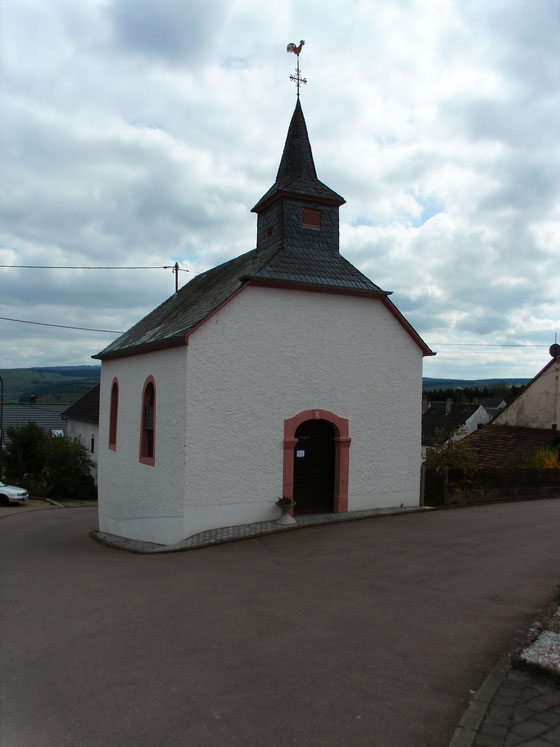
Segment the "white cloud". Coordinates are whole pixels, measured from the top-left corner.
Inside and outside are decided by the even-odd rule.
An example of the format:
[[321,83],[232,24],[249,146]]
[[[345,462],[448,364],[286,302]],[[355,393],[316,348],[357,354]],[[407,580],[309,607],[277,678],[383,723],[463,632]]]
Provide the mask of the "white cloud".
[[[307,40],[300,66],[309,82],[301,94],[319,177],[348,200],[341,210],[341,247],[344,254],[381,286],[394,291],[394,299],[427,342],[543,344],[543,349],[441,349],[437,358],[426,362],[427,375],[533,375],[546,361],[546,350],[560,324],[557,285],[560,224],[558,123],[559,99],[558,8],[556,0],[434,1],[407,0],[324,4],[314,0],[180,2],[176,0],[60,0],[56,3],[21,0],[3,9],[3,197],[0,209],[0,264],[167,265],[179,260],[196,273],[255,246],[256,220],[249,210],[274,181],[295,97],[288,78],[296,61],[284,51],[288,41]],[[125,330],[173,291],[173,278],[168,270],[124,272],[1,270],[0,316]],[[105,347],[108,335],[63,332],[2,321],[4,366],[33,365]]]

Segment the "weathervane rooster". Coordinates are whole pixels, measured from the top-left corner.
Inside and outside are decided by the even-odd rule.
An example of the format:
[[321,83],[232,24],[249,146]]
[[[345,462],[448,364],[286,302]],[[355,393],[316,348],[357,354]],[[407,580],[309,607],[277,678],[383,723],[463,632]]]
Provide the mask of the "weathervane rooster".
[[296,46],[295,43],[289,43],[287,46],[287,52],[292,52],[296,54],[299,58],[299,56],[305,43],[305,41],[304,40],[300,40],[300,42],[299,46]]
[[287,46],[287,53],[293,52],[297,58],[296,75],[290,75],[290,80],[296,83],[297,90],[297,94],[298,100],[300,93],[300,85],[308,83],[306,79],[301,77],[301,73],[299,65],[299,56],[306,41],[301,40],[299,46],[296,46],[295,43],[289,43]]

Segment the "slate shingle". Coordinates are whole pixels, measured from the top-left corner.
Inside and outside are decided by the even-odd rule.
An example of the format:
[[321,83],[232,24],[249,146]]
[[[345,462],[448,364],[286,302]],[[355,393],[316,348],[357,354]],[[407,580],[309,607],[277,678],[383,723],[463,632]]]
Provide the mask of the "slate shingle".
[[296,105],[289,128],[282,157],[274,185],[270,188],[252,209],[252,212],[259,212],[263,206],[282,193],[299,194],[319,200],[324,200],[339,205],[345,204],[345,199],[318,180],[315,167],[305,121],[299,98]]
[[100,386],[98,383],[69,407],[62,412],[62,417],[67,420],[71,419],[98,424],[99,420],[99,408]]
[[441,443],[441,437],[445,442],[454,430],[464,425],[467,419],[472,416],[481,405],[478,404],[449,402],[449,411],[446,415],[447,403],[443,401],[431,401],[429,408],[422,414],[422,444],[428,446],[432,446],[439,437],[439,443]]

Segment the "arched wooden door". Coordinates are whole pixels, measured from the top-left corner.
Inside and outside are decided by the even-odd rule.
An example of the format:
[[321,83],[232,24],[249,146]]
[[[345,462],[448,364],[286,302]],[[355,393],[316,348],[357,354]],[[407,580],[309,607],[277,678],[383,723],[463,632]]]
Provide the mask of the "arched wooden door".
[[294,448],[294,472],[293,495],[296,505],[294,510],[295,514],[310,513],[325,513],[333,511],[335,463],[335,447],[333,426],[327,421],[320,419],[304,421],[297,429],[295,435],[297,442]]

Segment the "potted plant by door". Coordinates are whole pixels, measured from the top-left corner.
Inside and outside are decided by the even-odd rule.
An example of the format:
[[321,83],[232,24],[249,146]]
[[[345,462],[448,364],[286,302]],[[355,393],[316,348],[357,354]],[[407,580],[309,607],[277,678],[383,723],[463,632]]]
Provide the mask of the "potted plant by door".
[[281,515],[276,521],[277,524],[287,526],[295,524],[296,522],[295,518],[290,514],[291,509],[296,505],[292,498],[284,496],[276,500],[276,504],[281,508]]

